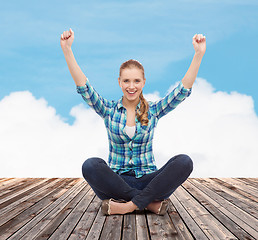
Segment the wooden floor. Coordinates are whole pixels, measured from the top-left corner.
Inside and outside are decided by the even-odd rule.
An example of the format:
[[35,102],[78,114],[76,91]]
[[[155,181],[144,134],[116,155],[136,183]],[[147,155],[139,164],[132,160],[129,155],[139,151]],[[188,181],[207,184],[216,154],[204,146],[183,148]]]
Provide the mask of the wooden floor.
[[125,239],[130,240],[137,239],[141,240],[148,239],[239,239],[258,239],[258,208],[257,204],[258,196],[258,178],[188,178],[170,197],[170,206],[165,216],[159,216],[147,210],[139,211],[123,215],[104,216],[101,211],[101,201],[83,178],[0,178],[0,239],[74,239]]

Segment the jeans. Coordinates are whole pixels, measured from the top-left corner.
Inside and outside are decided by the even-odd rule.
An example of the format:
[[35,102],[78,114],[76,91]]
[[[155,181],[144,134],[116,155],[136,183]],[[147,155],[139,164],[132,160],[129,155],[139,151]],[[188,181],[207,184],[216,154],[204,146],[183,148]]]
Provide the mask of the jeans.
[[112,170],[103,159],[95,157],[87,159],[82,166],[82,172],[83,176],[96,194],[101,200],[113,198],[119,200],[131,201],[141,210],[148,206],[148,204],[154,201],[163,200],[169,197],[190,175],[193,169],[193,162],[189,156],[183,154],[179,154],[171,158],[164,166],[152,173],[146,174],[139,178],[136,178],[133,169],[128,172],[120,175]]

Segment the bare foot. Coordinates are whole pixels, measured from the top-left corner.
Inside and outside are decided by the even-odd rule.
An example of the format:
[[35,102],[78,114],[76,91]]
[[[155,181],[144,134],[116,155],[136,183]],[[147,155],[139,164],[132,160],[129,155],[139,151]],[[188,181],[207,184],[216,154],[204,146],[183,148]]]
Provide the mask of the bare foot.
[[125,214],[131,212],[132,212],[138,207],[131,201],[125,203],[121,203],[112,201],[110,203],[110,212],[111,216],[113,214]]
[[150,203],[147,207],[147,209],[157,214],[158,212],[158,210],[160,207],[162,200],[158,201],[154,201]]

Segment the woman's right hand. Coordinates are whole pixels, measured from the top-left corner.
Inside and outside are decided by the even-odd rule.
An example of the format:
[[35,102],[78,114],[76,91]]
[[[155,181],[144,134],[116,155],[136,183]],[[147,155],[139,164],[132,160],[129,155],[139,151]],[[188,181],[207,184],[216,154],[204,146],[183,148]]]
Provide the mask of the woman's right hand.
[[71,48],[72,42],[73,44],[74,37],[74,33],[70,27],[69,31],[64,31],[62,35],[61,33],[61,37],[60,41],[61,47],[63,50],[69,48]]

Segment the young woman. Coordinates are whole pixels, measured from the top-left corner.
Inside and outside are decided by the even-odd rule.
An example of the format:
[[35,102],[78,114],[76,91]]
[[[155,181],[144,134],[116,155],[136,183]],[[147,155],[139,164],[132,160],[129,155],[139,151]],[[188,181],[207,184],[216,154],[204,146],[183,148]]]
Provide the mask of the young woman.
[[120,72],[118,82],[123,92],[123,96],[117,101],[109,101],[100,96],[92,86],[87,78],[81,70],[75,59],[71,48],[74,38],[74,33],[71,28],[69,31],[64,31],[61,35],[60,43],[69,69],[72,76],[77,87],[77,91],[89,106],[93,108],[103,119],[107,130],[109,142],[109,154],[108,165],[103,159],[95,157],[87,159],[83,164],[82,169],[82,173],[85,179],[99,198],[103,200],[101,208],[103,213],[107,215],[114,214],[124,214],[132,212],[137,209],[141,210],[145,208],[157,214],[162,215],[166,213],[168,205],[168,198],[189,176],[193,169],[193,163],[190,157],[184,154],[177,155],[173,157],[161,168],[157,169],[152,149],[152,143],[154,130],[159,119],[171,111],[187,97],[191,94],[192,86],[196,78],[202,58],[206,50],[206,38],[201,34],[195,34],[192,41],[195,52],[192,62],[187,72],[176,88],[159,101],[153,102],[147,102],[144,98],[142,92],[145,82],[144,68],[138,61],[131,59],[123,63],[120,68]]

